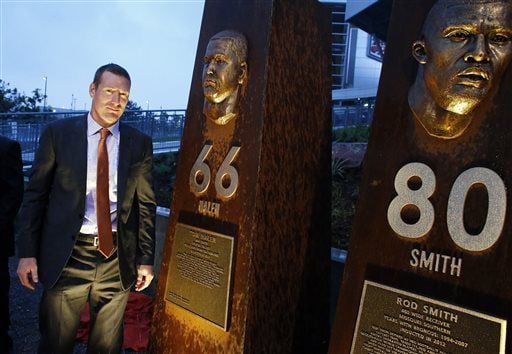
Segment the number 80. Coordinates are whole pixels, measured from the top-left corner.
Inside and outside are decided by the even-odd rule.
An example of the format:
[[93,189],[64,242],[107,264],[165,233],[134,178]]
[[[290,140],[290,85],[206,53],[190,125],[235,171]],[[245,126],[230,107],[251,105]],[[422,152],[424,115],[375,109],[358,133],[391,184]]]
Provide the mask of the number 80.
[[[506,189],[503,181],[494,171],[481,167],[476,167],[463,172],[456,180],[449,195],[447,213],[447,224],[450,237],[458,246],[467,251],[483,251],[493,246],[501,234],[505,220],[506,208]],[[427,234],[433,226],[435,214],[433,204],[427,199],[432,196],[435,190],[436,180],[435,175],[431,168],[422,163],[413,162],[403,166],[396,175],[394,183],[397,195],[391,202],[388,208],[387,217],[390,227],[400,236],[412,239],[417,239]],[[474,235],[467,233],[463,221],[464,205],[469,189],[475,184],[482,184],[486,187],[488,195],[488,212],[484,227],[480,234]],[[419,220],[413,224],[409,224],[403,221],[401,214],[402,209],[408,205],[413,205],[417,207],[420,213]],[[421,187],[415,191],[408,187],[408,181],[415,176],[421,180]]]

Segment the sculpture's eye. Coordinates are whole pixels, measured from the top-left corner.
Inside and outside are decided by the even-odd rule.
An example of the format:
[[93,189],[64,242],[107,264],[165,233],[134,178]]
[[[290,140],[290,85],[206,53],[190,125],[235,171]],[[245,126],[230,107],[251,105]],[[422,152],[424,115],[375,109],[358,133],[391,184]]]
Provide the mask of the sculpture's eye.
[[455,30],[450,32],[445,36],[448,38],[453,42],[461,42],[467,40],[470,36],[470,35],[467,31],[461,30]]
[[499,45],[504,45],[510,42],[511,38],[507,34],[497,33],[495,34],[494,34],[489,37],[489,41],[494,44]]

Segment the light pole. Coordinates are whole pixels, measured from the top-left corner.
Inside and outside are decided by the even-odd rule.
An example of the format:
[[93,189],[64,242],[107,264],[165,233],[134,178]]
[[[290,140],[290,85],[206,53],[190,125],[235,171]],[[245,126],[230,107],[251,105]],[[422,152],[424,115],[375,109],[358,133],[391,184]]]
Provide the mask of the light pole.
[[74,111],[76,107],[76,100],[77,100],[74,96],[74,94],[72,94],[70,107],[72,111]]
[[44,83],[45,81],[44,94],[44,100],[43,107],[43,111],[44,113],[46,109],[47,95],[47,76],[45,76],[44,78],[43,76]]

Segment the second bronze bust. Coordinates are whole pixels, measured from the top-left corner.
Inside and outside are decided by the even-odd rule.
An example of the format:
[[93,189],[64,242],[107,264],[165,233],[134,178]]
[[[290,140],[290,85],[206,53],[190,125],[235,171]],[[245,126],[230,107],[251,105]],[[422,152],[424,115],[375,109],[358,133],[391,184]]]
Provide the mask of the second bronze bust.
[[473,119],[477,107],[485,100],[492,99],[499,87],[500,81],[512,57],[512,5],[507,0],[439,0],[434,4],[423,25],[422,38],[412,44],[412,54],[420,64],[415,82],[409,92],[409,104],[415,116],[429,135],[443,139],[452,139],[462,135]]

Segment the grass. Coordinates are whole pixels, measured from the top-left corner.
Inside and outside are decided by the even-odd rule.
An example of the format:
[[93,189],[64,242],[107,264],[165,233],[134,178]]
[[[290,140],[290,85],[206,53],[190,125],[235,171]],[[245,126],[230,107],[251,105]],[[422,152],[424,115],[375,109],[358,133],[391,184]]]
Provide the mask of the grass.
[[154,155],[153,164],[153,171],[154,187],[157,205],[168,208],[170,208],[175,177],[176,177],[176,169],[178,153],[176,151]]
[[351,127],[340,128],[333,130],[332,137],[333,141],[346,142],[368,142],[369,135],[370,131],[370,127],[366,125],[359,125]]
[[345,161],[340,159],[333,159],[332,166],[332,186],[331,203],[332,207],[331,212],[331,246],[346,250],[348,249],[354,215],[356,202],[359,190],[359,185],[361,178],[361,168],[348,168],[344,165]]

